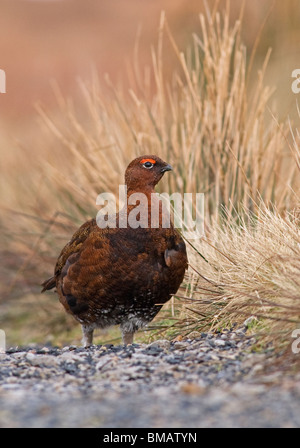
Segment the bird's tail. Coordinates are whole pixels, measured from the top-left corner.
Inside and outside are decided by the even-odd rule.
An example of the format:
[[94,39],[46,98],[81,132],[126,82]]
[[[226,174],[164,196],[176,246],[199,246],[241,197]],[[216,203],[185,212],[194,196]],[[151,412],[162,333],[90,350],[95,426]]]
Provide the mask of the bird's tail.
[[42,293],[47,290],[49,290],[55,287],[56,285],[56,277],[54,276],[50,278],[42,283],[41,286],[44,288],[41,291]]

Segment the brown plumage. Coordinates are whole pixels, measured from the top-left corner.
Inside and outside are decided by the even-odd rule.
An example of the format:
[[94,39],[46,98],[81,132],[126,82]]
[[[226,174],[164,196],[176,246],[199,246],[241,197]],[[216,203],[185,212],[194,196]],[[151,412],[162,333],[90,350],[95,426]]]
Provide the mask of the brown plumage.
[[[42,292],[56,287],[60,301],[68,313],[72,314],[82,325],[84,346],[92,345],[93,331],[96,327],[103,328],[107,326],[117,324],[121,327],[123,342],[127,344],[132,343],[134,332],[152,320],[161,308],[177,291],[183,279],[187,264],[187,259],[185,243],[178,232],[171,225],[167,228],[163,228],[164,211],[160,206],[159,225],[151,229],[151,202],[157,200],[151,194],[164,173],[172,169],[168,164],[156,156],[145,155],[132,161],[125,172],[125,181],[127,188],[127,204],[133,193],[143,193],[149,202],[145,205],[141,202],[132,201],[133,205],[127,205],[127,215],[121,210],[116,216],[116,228],[100,228],[95,219],[89,220],[78,229],[59,255],[55,268],[54,276],[42,284],[43,288]],[[141,227],[133,228],[128,225],[128,216],[138,205],[140,213],[136,213]],[[147,208],[144,214],[142,207]]]

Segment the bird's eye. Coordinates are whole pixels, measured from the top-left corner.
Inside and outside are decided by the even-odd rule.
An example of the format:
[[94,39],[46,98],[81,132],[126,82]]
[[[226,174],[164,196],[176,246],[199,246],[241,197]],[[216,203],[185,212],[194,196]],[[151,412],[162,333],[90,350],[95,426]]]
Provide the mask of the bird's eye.
[[151,169],[153,167],[153,163],[152,163],[149,161],[148,161],[144,163],[143,166],[143,167],[147,169]]

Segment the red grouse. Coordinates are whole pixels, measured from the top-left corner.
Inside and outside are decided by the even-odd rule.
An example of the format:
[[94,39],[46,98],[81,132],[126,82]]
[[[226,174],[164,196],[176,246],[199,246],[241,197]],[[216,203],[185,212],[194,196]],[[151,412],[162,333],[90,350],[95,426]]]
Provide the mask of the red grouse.
[[[158,200],[154,188],[165,172],[172,169],[170,165],[153,155],[135,158],[128,166],[125,173],[125,182],[127,189],[127,206],[117,214],[112,221],[115,225],[100,229],[95,219],[89,220],[78,229],[59,255],[53,276],[42,284],[42,292],[56,287],[60,302],[64,307],[82,326],[84,346],[92,345],[94,329],[115,325],[120,325],[124,344],[131,344],[135,332],[153,319],[162,307],[177,291],[183,279],[187,265],[186,244],[172,224],[164,225],[165,213],[164,208],[159,204],[159,218],[153,220],[153,211]],[[145,201],[135,200],[144,196]],[[136,218],[132,226],[132,216]]]

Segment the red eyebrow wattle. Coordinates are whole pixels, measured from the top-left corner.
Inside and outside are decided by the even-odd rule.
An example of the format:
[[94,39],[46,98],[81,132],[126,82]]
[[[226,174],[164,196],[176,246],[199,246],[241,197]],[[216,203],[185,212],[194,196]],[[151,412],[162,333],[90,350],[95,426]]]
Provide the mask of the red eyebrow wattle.
[[147,163],[145,162],[149,162],[153,164],[154,164],[157,162],[153,159],[143,159],[139,162],[142,164]]

